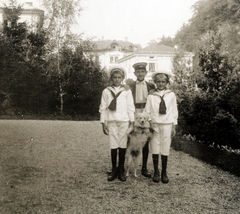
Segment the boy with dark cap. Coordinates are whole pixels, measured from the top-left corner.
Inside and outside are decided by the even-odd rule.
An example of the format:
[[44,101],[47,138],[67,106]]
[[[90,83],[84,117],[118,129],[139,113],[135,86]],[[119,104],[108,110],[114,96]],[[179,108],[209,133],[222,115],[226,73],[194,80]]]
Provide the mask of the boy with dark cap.
[[[154,90],[155,88],[154,84],[145,81],[145,77],[147,73],[147,72],[146,68],[147,64],[146,62],[138,62],[133,65],[134,71],[135,69],[134,73],[137,78],[137,79],[132,86],[131,91],[132,89],[133,99],[134,99],[135,111],[136,113],[141,112],[144,110],[148,95],[150,90]],[[147,163],[149,151],[149,142],[146,142],[145,146],[143,147],[142,156],[142,167],[141,174],[146,177],[151,177],[151,174],[148,172],[147,167]]]

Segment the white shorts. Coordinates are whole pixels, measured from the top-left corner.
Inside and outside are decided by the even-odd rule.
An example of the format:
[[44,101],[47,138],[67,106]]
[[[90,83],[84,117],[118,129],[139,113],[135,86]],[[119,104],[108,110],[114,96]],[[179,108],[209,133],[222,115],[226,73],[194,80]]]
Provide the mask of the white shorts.
[[152,154],[160,154],[166,156],[168,156],[170,151],[171,141],[172,124],[160,124],[157,123],[153,124],[154,129],[154,133],[151,142],[151,146]]
[[122,148],[126,148],[127,144],[127,131],[129,126],[129,122],[122,122],[110,121],[108,122],[109,136],[109,141],[110,147],[111,149]]

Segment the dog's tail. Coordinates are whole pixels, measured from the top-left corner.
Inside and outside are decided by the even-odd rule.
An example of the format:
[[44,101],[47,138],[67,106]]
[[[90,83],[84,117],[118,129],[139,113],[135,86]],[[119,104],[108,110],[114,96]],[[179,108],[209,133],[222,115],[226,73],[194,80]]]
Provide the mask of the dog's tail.
[[132,149],[131,154],[133,157],[137,157],[139,155],[140,151],[138,150],[133,150]]

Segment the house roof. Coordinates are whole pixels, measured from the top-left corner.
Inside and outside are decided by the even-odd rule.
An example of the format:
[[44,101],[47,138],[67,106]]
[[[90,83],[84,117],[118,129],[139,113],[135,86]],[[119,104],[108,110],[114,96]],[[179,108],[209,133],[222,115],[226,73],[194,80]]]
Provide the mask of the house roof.
[[131,50],[131,51],[133,50],[129,47],[135,47],[138,49],[136,50],[142,49],[141,45],[139,44],[134,44],[128,41],[118,40],[100,40],[96,41],[88,41],[87,44],[91,46],[92,50],[103,50],[108,49],[110,45],[115,43],[118,44],[122,48],[127,50]]
[[141,50],[137,51],[137,53],[154,53],[152,52],[157,53],[175,53],[175,48],[165,45],[157,43],[154,43],[150,44],[150,45],[146,47]]
[[157,43],[153,43],[148,46],[140,50],[133,52],[133,53],[126,56],[118,60],[118,62],[124,61],[135,56],[144,54],[142,55],[157,54],[175,54],[175,48],[165,45]]

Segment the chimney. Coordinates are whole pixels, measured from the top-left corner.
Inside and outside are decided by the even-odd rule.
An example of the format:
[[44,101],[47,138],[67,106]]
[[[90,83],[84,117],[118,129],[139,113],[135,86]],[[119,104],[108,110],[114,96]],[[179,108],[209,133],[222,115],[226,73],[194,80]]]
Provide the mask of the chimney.
[[125,41],[128,41],[128,37],[125,37]]

